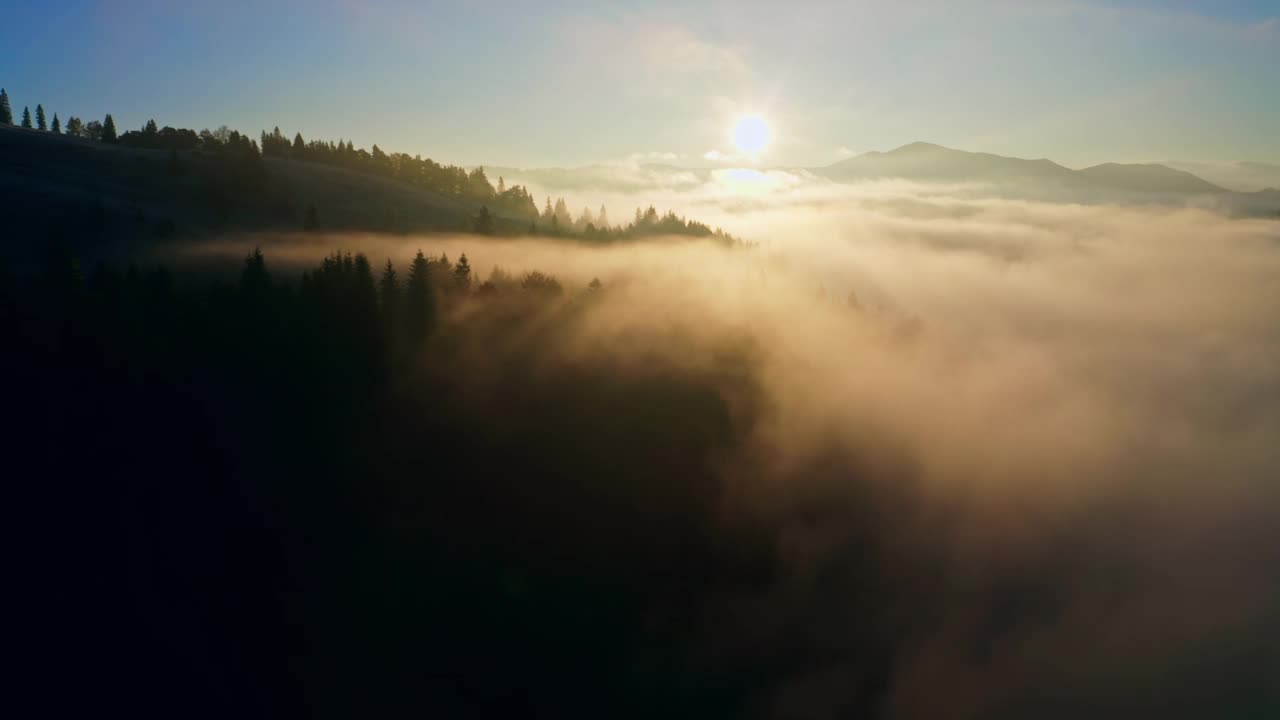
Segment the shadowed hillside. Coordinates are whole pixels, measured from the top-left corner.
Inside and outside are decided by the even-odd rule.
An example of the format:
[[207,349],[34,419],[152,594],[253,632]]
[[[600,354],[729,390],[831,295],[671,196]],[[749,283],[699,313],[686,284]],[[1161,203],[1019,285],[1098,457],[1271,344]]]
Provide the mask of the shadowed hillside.
[[604,207],[596,214],[571,215],[563,197],[539,210],[525,188],[498,181],[496,189],[481,168],[467,170],[401,154],[369,153],[348,143],[288,143],[278,132],[262,134],[264,146],[234,131],[159,130],[151,121],[144,130],[127,132],[115,143],[0,124],[0,207],[13,235],[0,252],[29,262],[31,244],[54,240],[90,258],[124,258],[143,247],[177,238],[247,230],[375,231],[396,233],[469,232],[484,235],[544,235],[591,242],[608,242],[663,235],[713,238],[726,243],[737,242],[722,230],[651,208],[630,224],[609,225]]

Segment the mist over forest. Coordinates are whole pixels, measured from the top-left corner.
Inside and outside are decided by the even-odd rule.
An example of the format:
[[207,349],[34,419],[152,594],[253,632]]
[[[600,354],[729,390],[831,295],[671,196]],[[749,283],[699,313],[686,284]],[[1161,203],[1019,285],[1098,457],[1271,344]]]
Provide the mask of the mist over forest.
[[[571,169],[480,168],[273,130],[116,129],[113,122],[22,122],[4,94],[0,110],[0,303],[8,523],[14,535],[9,641],[17,716],[514,717],[887,718],[1276,717],[1280,699],[1280,204],[1264,164],[1064,166],[917,144],[819,167],[654,165],[643,158]],[[1201,168],[1242,184],[1229,189],[1192,174]]]

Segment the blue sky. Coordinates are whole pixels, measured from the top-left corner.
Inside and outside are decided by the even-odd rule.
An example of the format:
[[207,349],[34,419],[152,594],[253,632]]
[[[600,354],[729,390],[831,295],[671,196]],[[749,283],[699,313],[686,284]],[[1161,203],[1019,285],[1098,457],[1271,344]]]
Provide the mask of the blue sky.
[[254,133],[276,125],[311,137],[344,138],[464,164],[573,165],[641,157],[702,165],[711,151],[732,156],[727,130],[736,116],[757,112],[769,120],[776,137],[762,163],[824,164],[857,152],[924,140],[967,149],[1058,160],[1070,165],[1167,159],[1280,161],[1280,0],[1098,0],[901,0],[897,2],[438,2],[339,0],[189,3],[64,0],[55,3],[8,0],[0,28],[0,81],[15,103],[88,118],[112,112],[122,128],[139,126],[149,117],[170,125],[198,128],[223,124]]

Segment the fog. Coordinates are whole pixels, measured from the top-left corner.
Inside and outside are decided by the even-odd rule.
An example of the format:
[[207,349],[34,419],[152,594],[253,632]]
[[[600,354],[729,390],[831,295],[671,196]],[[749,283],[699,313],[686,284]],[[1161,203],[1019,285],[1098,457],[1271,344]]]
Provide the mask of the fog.
[[[703,188],[650,192],[644,202],[687,212],[757,244],[745,249],[677,241],[595,247],[559,241],[440,236],[258,235],[212,242],[167,258],[178,264],[215,255],[236,260],[257,244],[277,266],[310,264],[333,249],[365,252],[377,268],[389,257],[400,267],[416,250],[468,257],[480,280],[493,268],[552,272],[575,297],[593,277],[605,286],[558,352],[564,362],[608,363],[617,372],[655,362],[695,372],[715,365],[725,347],[746,348],[753,398],[726,397],[727,407],[741,409],[742,440],[717,460],[725,523],[759,522],[770,528],[785,570],[762,591],[715,599],[690,653],[695,666],[766,654],[795,658],[762,693],[762,715],[820,718],[866,689],[868,668],[847,666],[848,649],[887,643],[883,715],[894,718],[1071,715],[1102,697],[1110,707],[1153,712],[1210,699],[1227,713],[1233,691],[1257,703],[1275,678],[1280,622],[1274,601],[1280,586],[1280,281],[1280,222],[1231,219],[1205,210],[1041,203],[985,198],[970,189],[889,183],[839,187],[786,173],[716,172]],[[616,221],[628,216],[640,196],[600,191],[576,196],[572,207],[607,205]],[[842,575],[862,552],[885,558],[874,579]],[[858,587],[874,587],[874,603]]]

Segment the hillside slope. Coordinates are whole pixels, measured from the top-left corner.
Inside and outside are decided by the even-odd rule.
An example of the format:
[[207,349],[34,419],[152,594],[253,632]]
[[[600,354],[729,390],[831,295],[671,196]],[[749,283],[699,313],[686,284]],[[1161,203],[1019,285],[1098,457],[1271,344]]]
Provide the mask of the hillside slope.
[[[197,150],[175,152],[127,147],[0,125],[0,208],[10,235],[0,243],[0,252],[13,255],[32,243],[52,239],[82,247],[145,243],[181,234],[185,236],[232,230],[302,230],[309,206],[315,205],[320,229],[420,232],[469,230],[479,205],[396,181],[328,165],[278,158],[262,159],[258,168],[243,168],[221,156]],[[497,230],[526,230],[527,221],[495,216]]]

